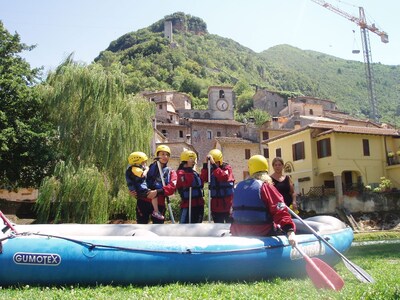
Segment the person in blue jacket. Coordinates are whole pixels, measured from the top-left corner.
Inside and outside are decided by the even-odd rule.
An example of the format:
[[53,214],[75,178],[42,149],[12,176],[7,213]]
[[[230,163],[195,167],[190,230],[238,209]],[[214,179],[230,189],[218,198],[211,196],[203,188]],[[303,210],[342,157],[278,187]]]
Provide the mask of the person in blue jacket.
[[278,231],[282,231],[287,234],[289,243],[293,246],[296,244],[295,225],[285,204],[282,196],[274,186],[268,172],[268,163],[266,158],[261,155],[253,155],[248,162],[249,178],[239,183],[235,189],[233,201],[233,222],[231,225],[231,234],[235,236],[263,236],[276,235]]
[[130,154],[128,160],[129,165],[125,173],[127,185],[130,192],[136,196],[137,200],[137,210],[138,210],[142,202],[147,202],[150,200],[153,208],[152,217],[162,220],[164,220],[164,216],[159,212],[158,207],[158,200],[156,197],[149,199],[149,194],[150,190],[147,183],[146,179],[147,173],[149,169],[146,164],[147,164],[148,157],[145,153],[137,151]]

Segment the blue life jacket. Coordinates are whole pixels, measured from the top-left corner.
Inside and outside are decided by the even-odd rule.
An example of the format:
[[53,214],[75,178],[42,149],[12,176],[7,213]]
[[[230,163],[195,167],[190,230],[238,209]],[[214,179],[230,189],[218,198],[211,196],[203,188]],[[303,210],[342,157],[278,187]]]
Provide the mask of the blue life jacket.
[[[152,190],[162,189],[163,186],[162,183],[157,164],[157,162],[153,162],[149,167],[149,170],[147,174],[146,180],[148,188]],[[170,181],[170,168],[166,166],[165,165],[162,169],[165,185],[168,185]]]
[[149,190],[147,186],[147,185],[145,177],[141,177],[135,176],[133,172],[132,171],[132,167],[134,166],[129,165],[126,170],[125,175],[128,188],[131,191],[136,191],[138,199],[145,199]]
[[[193,180],[190,186],[192,187],[191,197],[192,199],[199,198],[203,197],[203,188],[201,180],[199,175],[197,172],[193,172]],[[190,190],[189,187],[185,187],[187,188],[179,188],[178,191],[180,196],[183,201],[188,201],[189,199]]]
[[233,218],[235,223],[242,224],[265,224],[272,223],[272,219],[267,208],[265,204],[261,198],[260,192],[263,181],[254,179],[251,178],[241,182],[238,184],[234,192],[233,205]]
[[[227,181],[221,182],[217,181],[216,177],[211,172],[210,181],[210,186],[209,186],[212,198],[223,198],[232,195],[234,190],[234,181]],[[224,170],[223,166],[221,168]]]

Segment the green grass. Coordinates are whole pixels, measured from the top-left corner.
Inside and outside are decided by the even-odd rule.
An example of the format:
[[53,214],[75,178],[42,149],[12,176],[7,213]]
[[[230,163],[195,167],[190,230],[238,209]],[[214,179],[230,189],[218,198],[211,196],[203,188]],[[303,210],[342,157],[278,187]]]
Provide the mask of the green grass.
[[[400,299],[400,286],[399,282],[400,274],[400,242],[389,244],[379,244],[359,246],[354,246],[345,254],[347,258],[362,268],[375,279],[376,283],[372,284],[360,283],[348,269],[340,262],[335,268],[345,281],[345,287],[339,292],[315,289],[310,279],[306,278],[300,279],[286,279],[276,278],[268,281],[227,283],[215,282],[196,284],[189,284],[177,283],[153,286],[108,286],[86,287],[75,286],[55,287],[33,287],[25,286],[9,288],[3,288],[0,292],[2,299],[103,299],[204,299],[316,299],[363,299],[367,300],[386,299]],[[376,238],[381,239],[381,234],[369,234],[369,240]],[[361,237],[357,234],[354,240],[365,240],[365,236]],[[400,235],[398,231],[395,235],[399,239]]]

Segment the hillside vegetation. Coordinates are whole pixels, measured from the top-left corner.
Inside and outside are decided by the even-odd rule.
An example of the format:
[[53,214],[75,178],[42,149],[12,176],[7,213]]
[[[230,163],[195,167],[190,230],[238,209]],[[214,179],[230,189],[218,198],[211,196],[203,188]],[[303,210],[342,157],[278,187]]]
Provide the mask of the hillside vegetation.
[[[197,108],[205,108],[207,101],[207,90],[210,85],[234,85],[238,100],[237,107],[246,106],[243,102],[248,102],[255,91],[256,86],[280,92],[284,95],[302,95],[329,99],[336,102],[340,110],[362,118],[370,116],[371,107],[367,89],[364,64],[360,62],[345,60],[314,51],[304,51],[288,45],[278,45],[258,54],[230,39],[208,33],[205,23],[199,18],[177,12],[143,29],[125,34],[110,44],[95,60],[106,68],[111,68],[115,64],[122,63],[124,73],[128,75],[128,93],[138,93],[144,90],[174,90],[191,94],[194,98],[194,103]],[[393,66],[374,64],[375,85],[378,111],[381,116],[381,121],[400,125],[400,103],[399,99],[400,85],[400,66]],[[164,37],[163,26],[165,20],[171,20],[174,26],[173,45]]]

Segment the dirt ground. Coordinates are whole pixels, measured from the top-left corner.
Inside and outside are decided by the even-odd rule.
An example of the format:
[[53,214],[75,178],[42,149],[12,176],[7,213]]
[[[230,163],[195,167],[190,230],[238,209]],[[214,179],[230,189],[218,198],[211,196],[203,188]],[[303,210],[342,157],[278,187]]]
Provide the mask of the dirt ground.
[[387,212],[365,213],[356,213],[352,214],[352,215],[356,222],[359,227],[360,232],[361,231],[384,230],[391,230],[400,231],[400,211],[395,211],[391,212]]

